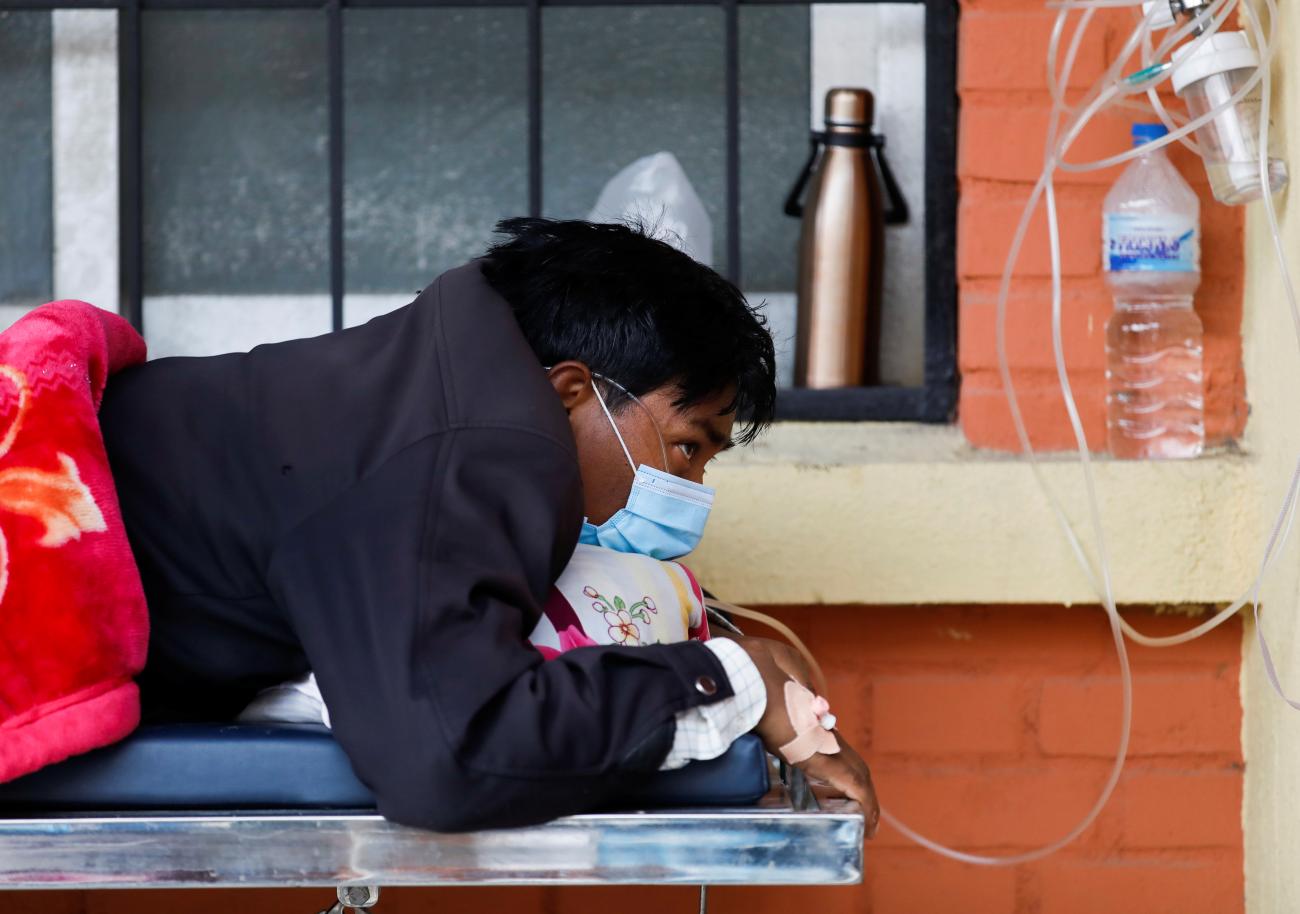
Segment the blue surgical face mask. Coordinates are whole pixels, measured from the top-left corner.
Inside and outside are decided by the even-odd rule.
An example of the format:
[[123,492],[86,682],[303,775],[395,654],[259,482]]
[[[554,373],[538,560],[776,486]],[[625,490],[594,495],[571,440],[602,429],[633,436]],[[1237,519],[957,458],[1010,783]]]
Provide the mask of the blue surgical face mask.
[[[584,519],[579,543],[597,545],[627,553],[638,553],[662,560],[671,560],[689,553],[698,545],[708,518],[715,492],[713,488],[677,477],[644,464],[636,465],[598,387],[593,383],[597,398],[634,473],[631,489],[625,506],[600,525],[595,525]],[[608,381],[623,391],[653,418],[646,406],[615,382]],[[666,455],[662,437],[656,425],[662,451]]]

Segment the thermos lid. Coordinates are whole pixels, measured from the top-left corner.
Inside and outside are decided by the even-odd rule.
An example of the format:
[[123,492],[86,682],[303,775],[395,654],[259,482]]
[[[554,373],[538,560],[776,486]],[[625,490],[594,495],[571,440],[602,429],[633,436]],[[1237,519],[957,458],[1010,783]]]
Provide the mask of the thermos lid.
[[872,125],[874,102],[871,91],[861,88],[832,88],[827,93],[825,101],[825,123],[828,128],[842,127],[846,128],[867,129]]

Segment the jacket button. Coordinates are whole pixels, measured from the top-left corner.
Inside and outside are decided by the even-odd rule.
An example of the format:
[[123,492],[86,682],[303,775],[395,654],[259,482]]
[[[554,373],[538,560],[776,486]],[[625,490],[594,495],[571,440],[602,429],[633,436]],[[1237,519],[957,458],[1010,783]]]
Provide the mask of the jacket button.
[[697,678],[695,682],[695,688],[702,694],[708,696],[712,696],[719,690],[716,681],[710,676],[704,675]]

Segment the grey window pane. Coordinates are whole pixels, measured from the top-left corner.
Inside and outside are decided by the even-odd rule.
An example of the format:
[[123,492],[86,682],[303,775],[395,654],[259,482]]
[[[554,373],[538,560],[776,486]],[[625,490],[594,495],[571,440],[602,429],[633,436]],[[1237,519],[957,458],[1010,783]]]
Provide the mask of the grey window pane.
[[910,208],[909,222],[885,228],[885,270],[882,300],[882,341],[880,371],[883,382],[915,386],[924,383],[924,314],[926,262],[925,203],[925,7],[920,4],[879,3],[869,8],[876,18],[873,29],[875,77],[871,85],[877,100],[875,129],[887,138],[887,158]]
[[552,7],[544,9],[543,109],[544,209],[551,217],[584,218],[595,203],[604,183],[637,158],[665,150],[675,154],[705,206],[712,221],[714,266],[724,270],[727,244],[725,217],[724,33],[722,11],[711,7]]
[[146,13],[143,24],[144,184],[145,284],[149,295],[303,293],[328,291],[328,193],[326,37],[325,19],[316,11],[169,12]]
[[770,292],[794,290],[796,283],[799,221],[782,213],[783,200],[805,161],[808,145],[810,74],[810,27],[808,6],[741,6],[739,12],[740,61],[741,212],[742,286],[746,291]]
[[411,294],[439,273],[483,253],[497,220],[527,212],[527,127],[526,20],[523,8],[485,8],[481,9],[350,10],[345,18],[345,240],[347,285],[350,292]]
[[[812,5],[812,122],[821,130],[825,91],[835,86],[860,86],[871,90],[875,98],[875,131],[886,136],[889,161],[911,211],[907,225],[886,227],[880,349],[882,382],[913,387],[924,382],[925,259],[925,5],[916,3],[822,3]],[[769,295],[770,311],[778,344],[778,365],[783,368],[783,384],[791,381],[789,358],[793,351],[794,303]]]
[[48,12],[0,12],[0,139],[0,265],[0,303],[7,305],[35,305],[51,298],[53,259],[51,132],[51,20]]

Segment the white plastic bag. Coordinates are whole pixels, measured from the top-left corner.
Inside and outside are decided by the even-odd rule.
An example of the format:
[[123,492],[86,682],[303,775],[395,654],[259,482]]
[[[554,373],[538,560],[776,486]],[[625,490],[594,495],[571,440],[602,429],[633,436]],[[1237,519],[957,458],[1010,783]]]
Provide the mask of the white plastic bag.
[[636,160],[620,171],[606,184],[588,218],[592,222],[618,222],[633,220],[644,224],[653,236],[677,247],[701,263],[711,266],[713,258],[711,221],[700,199],[679,162],[671,152],[662,151]]

